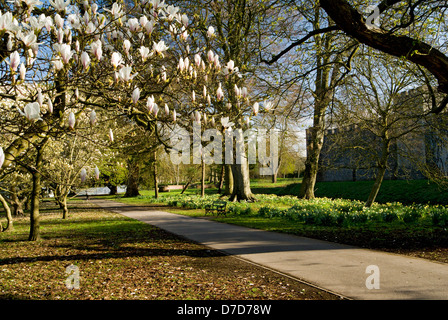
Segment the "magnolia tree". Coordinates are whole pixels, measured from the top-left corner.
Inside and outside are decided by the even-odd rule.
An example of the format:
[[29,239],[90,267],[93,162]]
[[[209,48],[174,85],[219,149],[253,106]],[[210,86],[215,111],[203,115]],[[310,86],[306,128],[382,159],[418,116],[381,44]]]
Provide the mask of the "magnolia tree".
[[[230,88],[227,82],[217,82],[215,77],[206,77],[211,67],[224,79],[238,71],[233,61],[228,61],[224,70],[219,69],[219,60],[213,52],[196,52],[193,59],[186,59],[193,54],[188,45],[189,19],[176,8],[158,0],[114,3],[110,6],[102,7],[93,1],[57,0],[46,3],[34,0],[17,0],[2,7],[0,19],[0,35],[3,41],[0,50],[1,66],[0,70],[2,106],[2,130],[15,137],[0,149],[0,171],[7,167],[22,155],[33,149],[35,155],[33,164],[29,168],[33,178],[33,190],[31,198],[30,241],[39,238],[39,200],[43,160],[49,139],[68,133],[78,134],[86,128],[77,120],[82,116],[89,116],[91,126],[98,120],[96,114],[99,109],[103,110],[102,116],[109,119],[124,114],[135,123],[153,132],[189,116],[193,111],[196,119],[205,112],[196,105],[194,95],[188,101],[180,89],[201,78],[204,83],[208,81],[210,98],[205,99],[218,101],[221,107],[215,113],[221,112],[225,105],[224,88]],[[114,133],[111,129],[103,139],[113,144]],[[238,107],[237,101],[230,101],[234,107]],[[246,92],[241,88],[241,97]]]
[[67,198],[70,193],[84,184],[88,178],[88,174],[96,180],[100,179],[100,172],[97,165],[102,157],[102,152],[98,149],[98,145],[93,144],[77,135],[68,135],[57,141],[51,140],[44,154],[44,163],[42,173],[44,182],[53,192],[55,200],[62,210],[62,218],[65,219],[68,213]]

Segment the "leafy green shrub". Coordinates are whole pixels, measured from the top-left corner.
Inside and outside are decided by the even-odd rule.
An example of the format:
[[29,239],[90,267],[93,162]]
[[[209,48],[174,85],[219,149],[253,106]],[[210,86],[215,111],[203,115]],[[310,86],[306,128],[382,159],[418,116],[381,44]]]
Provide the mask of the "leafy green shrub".
[[420,219],[421,217],[421,211],[416,208],[406,208],[406,209],[402,215],[402,218],[403,222],[408,223],[414,223]]
[[432,217],[431,215],[433,225],[437,226],[444,227],[448,226],[448,212],[445,210],[434,210],[432,213]]
[[391,210],[387,210],[383,213],[382,218],[384,222],[392,222],[398,220],[398,216],[397,212]]

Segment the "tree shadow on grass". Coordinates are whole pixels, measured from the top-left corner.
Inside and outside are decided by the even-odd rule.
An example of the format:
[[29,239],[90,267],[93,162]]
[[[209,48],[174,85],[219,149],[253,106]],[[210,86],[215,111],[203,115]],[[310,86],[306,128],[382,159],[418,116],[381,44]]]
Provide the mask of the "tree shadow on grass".
[[106,252],[98,252],[85,254],[55,255],[47,255],[31,257],[15,257],[0,259],[0,265],[9,265],[21,263],[49,262],[54,261],[85,261],[109,259],[116,259],[138,257],[150,257],[173,256],[185,256],[198,258],[219,257],[226,256],[226,254],[214,250],[210,250],[203,248],[205,249],[195,249],[191,250],[179,249],[133,249],[123,250],[125,249],[109,250]]

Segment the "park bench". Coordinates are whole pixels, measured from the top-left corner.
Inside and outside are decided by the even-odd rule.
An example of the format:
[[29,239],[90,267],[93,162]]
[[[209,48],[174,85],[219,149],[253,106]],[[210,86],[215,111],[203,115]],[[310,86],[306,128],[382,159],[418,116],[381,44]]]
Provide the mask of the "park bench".
[[217,200],[212,203],[213,204],[206,205],[205,210],[205,215],[207,215],[207,213],[212,213],[212,215],[215,211],[217,214],[217,215],[224,214],[222,215],[226,216],[226,208],[227,202],[222,200]]

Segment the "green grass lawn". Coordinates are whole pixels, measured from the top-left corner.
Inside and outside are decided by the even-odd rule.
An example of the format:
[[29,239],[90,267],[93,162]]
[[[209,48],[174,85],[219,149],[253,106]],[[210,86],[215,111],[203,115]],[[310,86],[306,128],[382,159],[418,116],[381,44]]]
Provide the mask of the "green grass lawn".
[[[77,199],[69,202],[70,213],[67,219],[61,219],[61,213],[51,201],[42,204],[41,240],[34,242],[26,241],[29,229],[29,217],[16,218],[14,222],[15,231],[0,232],[0,300],[20,299],[43,300],[124,300],[135,299],[139,300],[216,299],[234,300],[263,299],[338,299],[338,297],[294,280],[223,254],[174,235],[145,223],[101,209],[88,202]],[[67,275],[66,270],[71,264],[79,269],[79,288],[69,289],[66,285]]]
[[[427,180],[414,180],[410,181],[402,180],[385,180],[382,185],[376,200],[378,203],[399,202],[406,204],[418,203],[427,204],[439,204],[448,205],[448,189],[442,187],[434,183]],[[362,201],[366,201],[374,181],[362,181],[350,182],[317,182],[315,190],[316,197],[339,198]],[[301,179],[284,178],[279,178],[276,184],[272,183],[270,179],[255,179],[251,180],[251,188],[254,194],[263,194],[290,195],[294,196],[298,194],[300,187]],[[173,190],[167,193],[159,193],[160,197],[169,196],[175,194],[180,194],[181,190]],[[184,194],[189,195],[200,194],[200,189],[187,189]],[[154,190],[143,190],[139,193],[144,196],[154,196]],[[215,194],[218,190],[215,188],[206,189],[206,194]]]
[[[448,190],[432,182],[425,180],[414,180],[410,181],[400,180],[384,180],[376,200],[378,203],[399,202],[406,204],[419,203],[441,204],[448,205]],[[374,181],[358,181],[356,182],[320,182],[316,183],[315,195],[318,197],[341,198],[355,200],[366,201]],[[274,188],[273,193],[280,195],[297,195],[300,188],[300,183],[294,183],[280,190]]]

